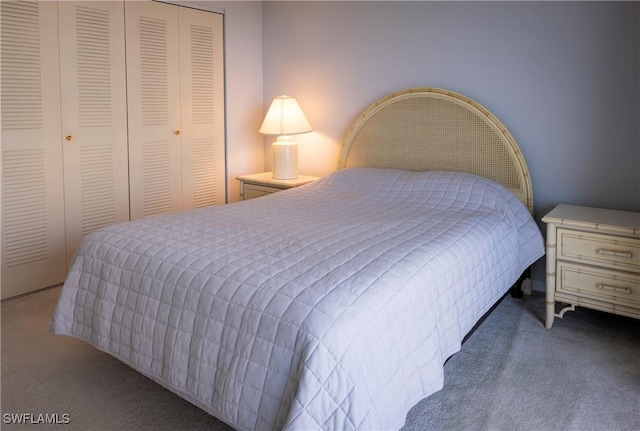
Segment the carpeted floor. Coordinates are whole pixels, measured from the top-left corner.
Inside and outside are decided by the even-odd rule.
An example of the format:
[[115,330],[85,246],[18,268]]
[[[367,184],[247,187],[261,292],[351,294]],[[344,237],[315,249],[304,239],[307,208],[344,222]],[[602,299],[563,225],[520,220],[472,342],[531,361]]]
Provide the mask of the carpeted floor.
[[[468,340],[461,352],[453,356],[445,366],[445,388],[417,404],[408,415],[404,430],[622,430],[640,430],[640,321],[583,309],[565,315],[565,319],[557,319],[552,330],[544,329],[544,296],[535,291],[533,296],[518,300],[507,297]],[[54,288],[3,303],[1,308],[2,332],[1,426],[3,430],[201,430],[230,430],[227,426],[109,356],[78,340],[50,334],[48,329],[60,288]],[[40,414],[52,415],[65,425],[23,425],[8,424],[11,414],[32,413],[35,422]]]

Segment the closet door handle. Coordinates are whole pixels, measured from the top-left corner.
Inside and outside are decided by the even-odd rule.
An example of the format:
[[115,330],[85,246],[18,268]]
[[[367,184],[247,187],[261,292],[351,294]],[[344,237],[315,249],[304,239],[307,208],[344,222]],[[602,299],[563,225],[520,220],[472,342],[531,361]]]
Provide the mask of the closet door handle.
[[173,133],[176,135],[180,135],[180,130],[177,130]]
[[72,135],[68,135],[65,137],[66,141],[70,141],[69,142],[73,140],[73,136]]

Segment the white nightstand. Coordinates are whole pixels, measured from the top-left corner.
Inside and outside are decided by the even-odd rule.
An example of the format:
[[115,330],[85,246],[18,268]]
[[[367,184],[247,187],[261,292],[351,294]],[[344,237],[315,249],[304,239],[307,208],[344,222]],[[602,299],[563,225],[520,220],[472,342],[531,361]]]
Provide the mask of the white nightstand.
[[[566,205],[559,205],[541,220],[547,224],[546,253],[546,328],[551,328],[555,317],[562,318],[565,312],[575,310],[576,305],[640,319],[640,213]],[[557,315],[555,312],[555,301],[567,304]]]
[[274,179],[271,172],[266,172],[255,174],[239,176],[235,178],[240,181],[240,200],[246,200],[262,196],[283,190],[303,185],[319,179],[320,177],[300,175],[295,179],[285,180]]

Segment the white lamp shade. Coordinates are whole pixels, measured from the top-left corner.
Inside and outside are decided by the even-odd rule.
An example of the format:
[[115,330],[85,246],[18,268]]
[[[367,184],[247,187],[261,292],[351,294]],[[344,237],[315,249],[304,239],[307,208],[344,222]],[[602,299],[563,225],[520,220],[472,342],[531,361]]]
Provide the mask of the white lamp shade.
[[290,96],[283,95],[275,98],[272,102],[259,131],[261,134],[272,135],[290,135],[311,132],[312,128],[295,98]]

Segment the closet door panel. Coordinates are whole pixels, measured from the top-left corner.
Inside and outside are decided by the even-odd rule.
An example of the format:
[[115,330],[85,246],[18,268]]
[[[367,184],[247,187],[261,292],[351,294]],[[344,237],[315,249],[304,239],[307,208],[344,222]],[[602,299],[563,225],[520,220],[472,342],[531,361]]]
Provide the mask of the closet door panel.
[[65,140],[63,145],[64,165],[67,258],[69,265],[83,237],[99,228],[129,219],[129,208],[126,81],[125,54],[124,2],[107,1],[79,2],[59,2],[59,14],[62,99],[62,127]]
[[58,35],[57,6],[56,2],[14,1],[1,1],[0,6],[1,50],[1,79],[2,203],[2,299],[63,282],[66,273],[65,256],[62,151],[60,117],[60,81],[58,61]]
[[178,8],[180,25],[180,59],[182,147],[183,210],[211,205],[225,203],[226,199],[225,192],[224,99],[224,81],[223,28],[222,15],[185,8]]
[[176,212],[182,210],[181,193],[181,146],[178,20],[177,7],[153,2],[125,2],[126,25],[128,101],[131,219],[157,214]]

